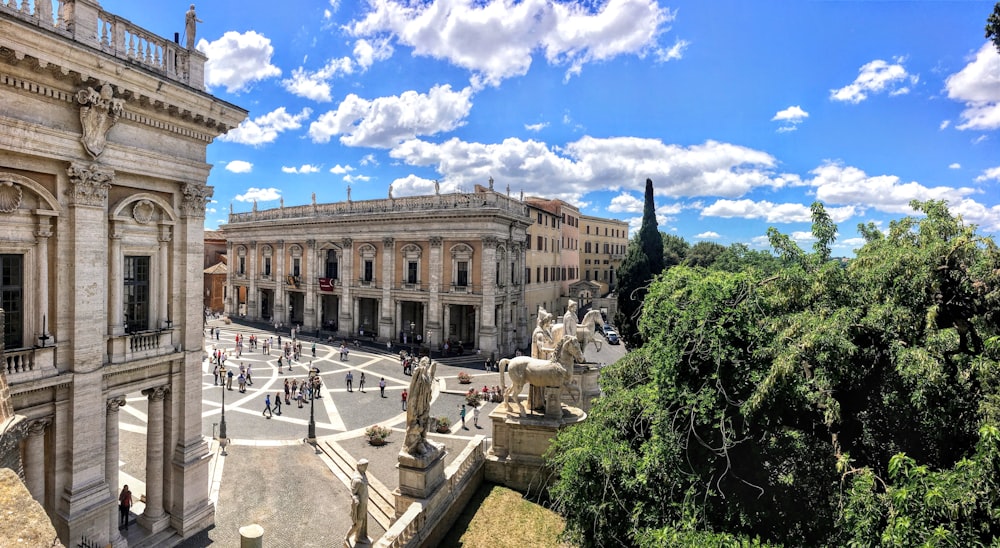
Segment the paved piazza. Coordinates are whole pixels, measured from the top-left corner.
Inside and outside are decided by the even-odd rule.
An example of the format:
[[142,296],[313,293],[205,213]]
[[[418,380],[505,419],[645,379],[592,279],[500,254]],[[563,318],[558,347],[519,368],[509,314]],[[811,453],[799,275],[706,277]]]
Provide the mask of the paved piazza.
[[[277,337],[273,331],[211,319],[205,328],[205,358],[203,362],[203,435],[212,441],[212,500],[216,505],[216,526],[188,540],[182,546],[239,545],[238,527],[256,522],[265,528],[265,545],[284,546],[328,546],[340,540],[349,527],[347,518],[350,502],[346,474],[303,440],[307,436],[310,410],[308,399],[300,410],[294,400],[269,419],[262,417],[265,394],[283,393],[284,379],[307,380],[310,366],[318,368],[323,381],[322,396],[314,401],[317,438],[335,443],[350,459],[370,459],[369,473],[390,491],[399,485],[395,461],[405,430],[405,412],[401,410],[400,392],[409,386],[410,377],[403,374],[397,347],[390,351],[383,346],[351,346],[347,360],[340,361],[338,340],[332,344],[316,343],[316,357],[311,356],[312,338],[302,338],[302,358],[278,371]],[[488,416],[497,404],[488,402],[482,409],[478,428],[473,424],[471,408],[463,430],[458,414],[468,388],[499,385],[498,373],[484,371],[484,357],[468,356],[446,359],[437,368],[438,386],[432,405],[432,416],[449,416],[452,420],[451,434],[431,434],[435,441],[445,444],[452,459],[476,434],[491,438],[492,430]],[[128,483],[138,498],[144,491],[146,397],[132,393],[120,413],[121,464],[120,483]],[[231,391],[213,383],[213,365],[208,358],[216,348],[228,352],[227,367],[234,370],[234,380],[241,364],[252,366],[253,384],[240,394],[236,380]],[[262,341],[271,336],[275,346],[270,355],[247,350],[236,358],[236,334],[243,334],[247,349],[251,333]],[[364,429],[376,423],[394,429],[386,446],[375,448],[364,442]],[[610,363],[624,355],[624,347],[604,344],[599,353],[591,345],[586,352],[588,361]],[[214,439],[219,435],[223,392],[229,445],[223,450]],[[133,546],[142,539],[143,529],[133,524],[125,536]],[[457,375],[463,370],[473,376],[473,384],[458,384]],[[354,372],[354,392],[346,391],[345,376],[348,371]],[[379,535],[385,530],[370,518],[371,535]],[[310,525],[303,524],[302,509],[308,506]],[[378,382],[385,377],[385,398],[380,397]],[[209,327],[219,329],[218,339],[207,337]],[[363,393],[358,386],[362,371],[367,378]],[[140,502],[132,508],[135,515],[144,511]],[[314,528],[317,521],[324,524],[319,530]]]

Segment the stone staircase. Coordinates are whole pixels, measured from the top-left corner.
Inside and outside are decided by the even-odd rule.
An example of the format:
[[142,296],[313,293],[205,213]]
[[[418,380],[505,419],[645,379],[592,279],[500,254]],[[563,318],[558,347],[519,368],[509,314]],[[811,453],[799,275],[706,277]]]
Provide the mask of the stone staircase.
[[[390,490],[373,475],[369,474],[369,514],[387,531],[395,520],[395,499]],[[347,487],[350,487],[350,479],[354,473],[356,460],[334,441],[318,441],[317,446],[321,452],[321,457],[327,465]]]

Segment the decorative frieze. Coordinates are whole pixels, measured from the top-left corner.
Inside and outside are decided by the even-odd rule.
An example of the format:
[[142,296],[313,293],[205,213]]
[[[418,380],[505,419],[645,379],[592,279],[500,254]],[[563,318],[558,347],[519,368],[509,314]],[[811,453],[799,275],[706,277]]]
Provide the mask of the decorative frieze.
[[71,205],[78,205],[98,207],[106,207],[108,192],[114,179],[114,170],[98,164],[87,164],[72,162],[67,171],[71,185],[67,190]]
[[441,248],[443,244],[443,238],[438,236],[433,236],[429,238],[430,246],[436,248]]

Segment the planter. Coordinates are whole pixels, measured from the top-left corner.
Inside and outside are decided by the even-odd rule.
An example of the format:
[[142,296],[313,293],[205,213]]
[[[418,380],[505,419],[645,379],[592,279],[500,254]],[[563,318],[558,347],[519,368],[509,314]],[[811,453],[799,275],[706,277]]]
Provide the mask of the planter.
[[368,441],[370,445],[375,446],[383,446],[387,444],[387,442],[385,439],[377,438],[369,438]]
[[446,427],[437,427],[436,430],[437,433],[445,434],[450,433],[450,428]]

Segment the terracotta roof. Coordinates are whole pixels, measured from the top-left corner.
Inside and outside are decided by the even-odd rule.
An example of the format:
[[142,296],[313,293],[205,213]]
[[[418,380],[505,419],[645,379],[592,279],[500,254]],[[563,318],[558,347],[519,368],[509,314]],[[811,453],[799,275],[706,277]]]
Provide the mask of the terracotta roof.
[[214,230],[204,230],[204,240],[225,240],[225,237],[222,231]]
[[216,264],[207,268],[202,272],[205,274],[226,274],[228,270],[227,266],[225,262],[220,262]]

